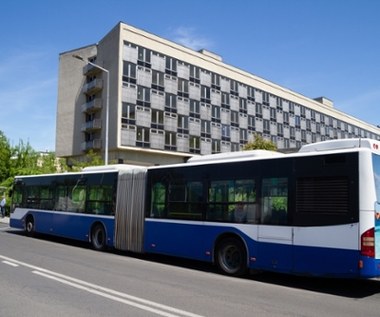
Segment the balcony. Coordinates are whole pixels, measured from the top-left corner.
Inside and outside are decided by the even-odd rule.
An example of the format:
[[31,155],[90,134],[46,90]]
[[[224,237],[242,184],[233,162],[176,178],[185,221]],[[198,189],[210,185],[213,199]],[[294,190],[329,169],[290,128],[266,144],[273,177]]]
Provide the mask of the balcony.
[[102,99],[100,98],[95,98],[95,99],[82,105],[81,106],[81,111],[87,113],[93,113],[99,111],[102,107]]
[[82,123],[81,131],[84,132],[88,132],[101,129],[102,128],[101,119],[94,119],[94,120],[86,122],[83,125]]
[[100,150],[102,145],[101,139],[93,139],[95,140],[87,141],[82,143],[81,146],[82,151],[96,150]]
[[82,89],[82,92],[86,94],[93,94],[101,90],[102,90],[103,86],[103,81],[100,79],[94,79],[94,80],[84,85]]
[[100,69],[91,64],[88,64],[83,67],[83,74],[84,76],[88,76],[93,74],[100,73],[101,71]]

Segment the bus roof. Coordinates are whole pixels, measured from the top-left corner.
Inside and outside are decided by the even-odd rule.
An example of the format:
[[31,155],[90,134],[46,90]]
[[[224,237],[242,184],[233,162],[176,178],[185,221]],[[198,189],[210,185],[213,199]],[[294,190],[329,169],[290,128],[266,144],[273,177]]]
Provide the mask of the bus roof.
[[303,145],[299,151],[299,153],[314,152],[341,150],[359,149],[360,148],[368,149],[380,155],[380,142],[378,141],[366,138],[354,138],[352,139],[341,139],[324,141],[305,145]]
[[258,158],[281,157],[286,155],[279,152],[264,150],[248,150],[250,151],[245,151],[229,152],[213,154],[206,155],[200,156],[195,156],[191,158],[186,162],[190,163],[213,162],[225,160],[239,159],[254,158]]

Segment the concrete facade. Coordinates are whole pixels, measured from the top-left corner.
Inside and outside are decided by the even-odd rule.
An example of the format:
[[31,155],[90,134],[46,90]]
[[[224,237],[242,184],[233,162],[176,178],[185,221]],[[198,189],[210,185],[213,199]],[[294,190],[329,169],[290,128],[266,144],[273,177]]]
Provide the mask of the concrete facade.
[[58,157],[79,158],[89,150],[100,151],[104,154],[106,89],[105,73],[72,57],[73,53],[108,70],[110,78],[109,109],[109,162],[149,165],[174,163],[186,161],[190,156],[223,152],[238,151],[257,134],[276,143],[279,149],[299,148],[303,144],[330,139],[365,137],[380,140],[380,129],[335,109],[332,102],[324,97],[311,99],[249,73],[224,63],[221,57],[205,50],[195,51],[123,23],[118,23],[99,43],[60,54],[56,144],[56,153]]

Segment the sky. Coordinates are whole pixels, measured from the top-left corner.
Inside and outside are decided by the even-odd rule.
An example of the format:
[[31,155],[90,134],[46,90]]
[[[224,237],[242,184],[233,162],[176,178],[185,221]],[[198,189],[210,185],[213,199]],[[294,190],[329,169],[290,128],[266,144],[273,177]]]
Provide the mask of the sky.
[[1,0],[0,5],[0,129],[13,146],[28,142],[36,151],[55,151],[55,145],[59,54],[71,50],[99,42],[120,21],[196,50],[204,48],[221,56],[226,63],[265,79],[310,98],[325,97],[333,101],[336,109],[374,125],[380,125],[380,0],[236,0],[232,1],[212,0],[146,0],[142,1],[122,0]]

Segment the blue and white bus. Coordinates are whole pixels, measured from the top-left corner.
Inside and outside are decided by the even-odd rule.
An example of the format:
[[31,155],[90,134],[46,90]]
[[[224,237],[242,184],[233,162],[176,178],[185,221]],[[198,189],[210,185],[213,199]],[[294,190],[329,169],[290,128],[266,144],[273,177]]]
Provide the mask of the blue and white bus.
[[368,139],[347,139],[321,142],[303,146],[298,153],[288,154],[264,151],[249,151],[217,154],[191,158],[187,163],[155,167],[113,166],[87,169],[79,173],[30,176],[20,176],[15,179],[12,209],[10,223],[11,227],[24,229],[28,235],[43,233],[91,242],[94,248],[99,250],[109,247],[132,252],[161,254],[192,259],[214,263],[226,275],[241,275],[249,270],[270,271],[301,275],[354,278],[380,277],[380,142]]

